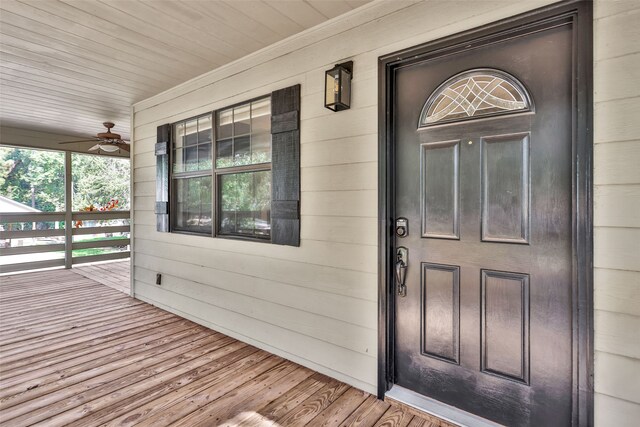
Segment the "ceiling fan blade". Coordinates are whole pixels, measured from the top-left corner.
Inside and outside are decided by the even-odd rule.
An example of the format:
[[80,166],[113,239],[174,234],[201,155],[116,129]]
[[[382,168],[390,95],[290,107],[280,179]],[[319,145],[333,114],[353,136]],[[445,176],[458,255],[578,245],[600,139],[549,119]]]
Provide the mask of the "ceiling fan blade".
[[117,144],[118,148],[119,148],[127,152],[130,152],[130,147],[129,145],[125,143],[126,144]]
[[92,142],[96,142],[96,141],[95,137],[94,139],[82,140],[75,141],[71,141],[59,142],[59,144],[68,144],[77,143]]
[[95,151],[100,149],[100,144],[97,144],[92,147],[87,150],[89,151]]

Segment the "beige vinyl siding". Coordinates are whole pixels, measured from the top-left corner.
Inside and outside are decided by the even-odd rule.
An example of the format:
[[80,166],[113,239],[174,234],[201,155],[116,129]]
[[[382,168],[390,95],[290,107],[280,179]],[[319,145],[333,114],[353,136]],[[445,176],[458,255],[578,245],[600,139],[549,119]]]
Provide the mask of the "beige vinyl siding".
[[[371,392],[376,391],[377,331],[377,57],[551,3],[546,1],[394,2],[376,2],[180,85],[134,106],[135,296]],[[298,83],[302,85],[301,127],[302,225],[300,248],[155,232],[154,198],[155,160],[153,155],[156,127],[261,95]],[[637,22],[638,4],[602,1],[596,3],[595,136],[595,209],[596,401],[596,418],[600,426],[613,410],[619,426],[638,418],[638,391],[632,386],[618,387],[616,378],[638,376],[639,368],[637,339],[640,293],[640,221],[638,217],[640,180],[638,126],[638,31],[617,28]],[[337,114],[323,108],[323,72],[334,64],[347,59],[354,60],[352,109]],[[155,272],[163,273],[163,286],[155,286]],[[629,79],[628,90],[622,90],[616,82]]]
[[595,3],[594,16],[594,200],[595,252],[594,256],[595,354],[595,425],[634,426],[640,418],[640,124],[640,19],[640,3],[636,1],[615,1],[601,0]]

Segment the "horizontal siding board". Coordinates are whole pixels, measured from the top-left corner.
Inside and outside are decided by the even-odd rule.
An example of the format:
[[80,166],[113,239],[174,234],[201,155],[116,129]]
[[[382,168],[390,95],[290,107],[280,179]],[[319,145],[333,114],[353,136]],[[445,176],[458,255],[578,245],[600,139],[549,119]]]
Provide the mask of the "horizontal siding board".
[[617,184],[640,184],[640,156],[640,138],[633,141],[617,142],[612,142],[594,145],[594,183],[597,187],[598,185]]
[[594,139],[595,143],[600,143],[616,141],[622,141],[637,140],[638,136],[638,126],[636,118],[640,116],[640,103],[637,98],[625,98],[625,99],[596,103],[594,107]]
[[360,191],[335,191],[313,192],[303,192],[301,202],[301,215],[334,216],[352,216],[377,218],[377,191],[373,190],[364,190]]
[[322,166],[307,168],[303,168],[301,176],[303,191],[333,191],[356,190],[377,190],[378,164],[374,162],[363,163],[340,165]]
[[626,400],[640,405],[640,360],[599,351],[595,351],[595,392]]
[[615,270],[600,268],[594,269],[594,301],[595,309],[606,311],[640,316],[640,271],[631,271]]
[[634,185],[600,185],[595,187],[594,198],[594,225],[602,227],[619,227],[640,228],[640,184]]
[[[198,300],[167,292],[154,285],[149,285],[136,280],[136,296],[145,301],[236,338],[322,372],[371,392],[375,392],[377,360],[373,357],[349,350],[342,347],[329,345],[325,342],[295,332],[288,329],[280,328],[222,308],[215,308]],[[171,301],[170,305],[166,302]]]
[[638,47],[640,44],[640,26],[636,24],[640,21],[640,8],[636,8],[605,18],[596,20],[594,24],[594,59],[598,62],[605,59],[617,57],[638,52]]
[[135,183],[142,182],[155,182],[155,178],[156,170],[155,166],[151,166],[147,167],[139,167],[141,168],[136,167],[133,172],[133,179]]
[[174,253],[177,242],[176,234],[169,235],[172,243],[160,241],[157,234],[153,236],[156,240],[151,240],[147,237],[141,237],[135,229],[136,250],[150,254],[157,253],[169,258],[192,260],[201,265],[215,262],[218,257],[226,256],[238,260],[247,255],[262,256],[266,258],[283,259],[314,265],[319,265],[368,273],[375,273],[377,265],[377,247],[354,245],[343,243],[312,241],[304,241],[301,246],[303,250],[296,251],[294,247],[275,245],[268,245],[269,250],[268,257],[261,246],[266,243],[239,241],[235,243],[246,243],[237,247],[237,251],[226,251],[213,249],[212,245],[225,245],[224,239],[215,239],[207,237],[184,236],[181,240],[190,242],[190,245],[181,245],[179,253]]
[[594,230],[594,266],[600,268],[605,268],[621,270],[637,271],[640,264],[640,229],[630,228],[619,228],[597,227]]
[[640,96],[640,71],[637,66],[640,62],[640,53],[635,53],[620,57],[599,61],[595,64],[594,71],[594,101],[599,102],[617,99],[636,97]]
[[377,112],[377,105],[356,110],[348,110],[325,117],[321,117],[303,120],[301,124],[301,143],[303,144],[314,141],[319,141],[364,135],[377,134],[377,120],[375,120]]
[[[377,301],[377,288],[375,284],[376,275],[372,274],[338,269],[330,267],[309,265],[287,260],[266,259],[258,256],[246,256],[238,261],[235,255],[222,252],[213,258],[214,263],[200,264],[195,264],[189,259],[184,260],[167,258],[167,254],[155,253],[145,254],[136,247],[135,265],[151,270],[158,271],[163,270],[163,265],[170,269],[176,266],[187,268],[196,268],[192,265],[208,266],[216,271],[223,271],[251,276],[286,284],[309,288],[342,296],[357,298],[369,301]],[[180,275],[178,270],[172,274]]]
[[[260,296],[265,292],[260,292],[256,295],[250,295],[231,289],[224,289],[168,274],[163,276],[161,289],[177,294],[198,300],[212,306],[236,312],[269,324],[294,331],[326,342],[358,352],[374,356],[373,348],[377,346],[376,330],[369,327],[365,327],[324,315],[315,314],[313,310],[304,310]],[[135,278],[154,287],[155,275],[150,271],[146,274],[141,274]],[[261,286],[266,286],[275,294],[277,289],[273,289],[272,284],[263,282]],[[261,285],[253,285],[254,289]],[[228,286],[232,288],[233,281]],[[371,312],[376,313],[374,308]]]
[[317,142],[310,142],[301,146],[301,165],[304,171],[305,167],[323,166],[372,162],[377,162],[378,139],[377,135],[366,135],[328,140]]
[[304,216],[301,221],[302,227],[302,240],[315,240],[377,246],[378,237],[377,230],[378,224],[377,218],[351,217]]
[[600,393],[596,393],[594,397],[594,417],[595,421],[594,425],[598,426],[633,427],[637,427],[638,420],[640,420],[640,404],[626,401]]
[[[365,328],[369,328],[376,323],[377,315],[377,306],[375,302],[334,293],[330,290],[318,289],[283,283],[238,273],[225,271],[207,267],[174,261],[165,261],[161,268],[150,270],[141,266],[136,266],[135,275],[147,283],[155,283],[156,272],[163,275],[162,287],[189,296],[189,283],[194,282],[210,288],[214,291],[225,291],[232,292],[252,298],[257,301],[262,300],[294,309],[304,311]],[[217,300],[213,305],[218,305]],[[143,262],[149,262],[148,258]]]
[[594,18],[598,19],[623,13],[634,9],[638,9],[638,2],[635,0],[602,0],[594,2]]
[[596,310],[594,321],[595,350],[640,359],[640,316],[636,316],[605,311]]

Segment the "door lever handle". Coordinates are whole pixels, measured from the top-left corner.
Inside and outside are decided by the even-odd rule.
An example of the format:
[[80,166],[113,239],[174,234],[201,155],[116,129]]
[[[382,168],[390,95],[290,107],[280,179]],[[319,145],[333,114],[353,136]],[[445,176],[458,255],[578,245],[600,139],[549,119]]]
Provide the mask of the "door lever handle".
[[407,248],[403,247],[398,247],[397,252],[397,256],[395,270],[396,276],[397,290],[399,297],[406,297],[406,284],[405,286],[406,273],[408,265],[408,252]]

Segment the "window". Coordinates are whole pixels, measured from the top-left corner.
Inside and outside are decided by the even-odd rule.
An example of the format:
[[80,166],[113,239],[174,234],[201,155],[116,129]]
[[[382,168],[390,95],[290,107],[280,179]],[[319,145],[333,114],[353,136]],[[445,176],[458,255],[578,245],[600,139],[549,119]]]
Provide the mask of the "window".
[[155,199],[156,231],[161,232],[178,232],[266,241],[276,245],[300,246],[300,100],[301,86],[297,84],[273,91],[269,95],[176,123],[158,125],[154,153],[156,157],[156,190]]
[[271,222],[270,213],[271,207],[271,98],[267,97],[216,112],[216,153],[215,172],[217,179],[218,222],[217,231],[219,235],[231,235],[264,238],[270,238]]
[[265,239],[270,239],[271,221],[271,97],[266,97],[173,124],[172,175],[173,230],[211,235],[238,236]]
[[451,78],[438,87],[429,97],[422,110],[419,122],[419,128],[438,124],[487,116],[491,116],[528,111],[532,111],[531,101],[526,90],[522,84],[512,76],[499,70],[491,69],[477,69],[461,73]]
[[175,211],[173,226],[173,230],[207,234],[211,234],[212,230],[212,114],[202,116],[177,123],[173,125],[172,175],[174,207]]

